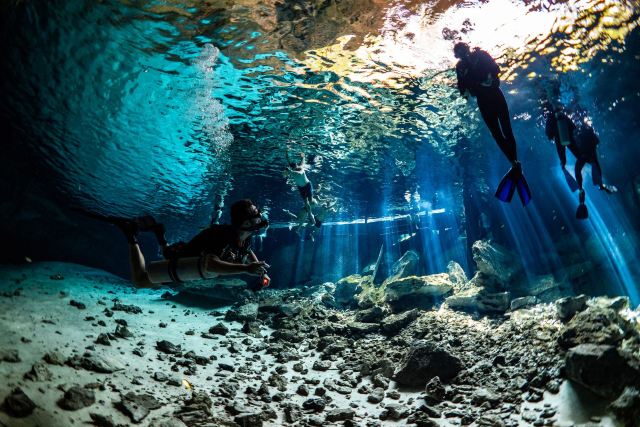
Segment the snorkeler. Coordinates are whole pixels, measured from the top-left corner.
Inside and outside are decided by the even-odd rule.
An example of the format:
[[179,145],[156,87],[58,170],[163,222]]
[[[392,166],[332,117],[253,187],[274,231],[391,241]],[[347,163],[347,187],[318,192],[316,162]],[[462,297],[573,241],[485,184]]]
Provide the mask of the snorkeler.
[[[250,287],[255,290],[268,286],[271,281],[265,270],[270,267],[263,261],[259,261],[250,246],[250,236],[268,226],[268,222],[250,200],[245,199],[235,202],[231,207],[231,225],[212,225],[200,232],[187,243],[181,242],[169,246],[164,235],[164,226],[156,221],[150,216],[139,217],[132,220],[113,217],[100,217],[94,214],[90,215],[116,225],[125,235],[129,244],[131,273],[134,285],[139,288],[152,288],[159,284],[211,278],[219,275],[240,274],[247,274],[261,277],[259,285]],[[154,233],[162,250],[166,261],[159,261],[146,264],[137,239],[138,231],[150,231]]]
[[500,70],[494,59],[486,52],[476,47],[472,52],[466,43],[459,42],[454,45],[454,56],[460,60],[456,63],[457,85],[461,95],[466,99],[470,96],[476,97],[479,109],[482,117],[499,147],[513,166],[501,181],[495,194],[501,201],[510,202],[515,191],[517,191],[523,205],[527,205],[531,199],[531,193],[522,171],[521,165],[517,158],[516,143],[511,126],[508,106],[500,87],[500,80],[498,76]]
[[314,202],[313,191],[313,187],[306,174],[307,165],[304,153],[300,153],[301,162],[297,163],[290,158],[288,148],[285,154],[288,166],[287,166],[284,172],[285,177],[291,177],[296,185],[303,200],[304,206],[308,216],[310,224],[320,228],[321,222],[315,218],[310,205]]
[[[576,126],[569,116],[563,112],[560,106],[553,108],[547,106],[548,112],[545,128],[545,132],[548,138],[554,140],[563,172],[571,191],[579,190],[579,205],[576,212],[576,219],[585,219],[589,216],[585,201],[586,196],[583,186],[582,170],[586,163],[591,164],[592,174],[592,182],[601,190],[611,194],[617,192],[617,187],[603,184],[602,171],[597,156],[596,148],[599,143],[599,139],[594,130],[588,123],[582,123]],[[575,171],[575,180],[566,169],[566,149],[567,147],[576,158]]]

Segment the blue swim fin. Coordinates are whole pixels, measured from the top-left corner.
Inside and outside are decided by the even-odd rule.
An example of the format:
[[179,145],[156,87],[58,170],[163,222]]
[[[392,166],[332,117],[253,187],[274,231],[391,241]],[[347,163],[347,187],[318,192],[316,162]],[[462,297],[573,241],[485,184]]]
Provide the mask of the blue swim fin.
[[564,177],[572,193],[578,190],[579,188],[578,184],[576,180],[567,169],[563,168],[563,171]]
[[527,182],[524,176],[521,172],[515,176],[515,178],[517,191],[523,206],[526,206],[531,200],[532,196]]
[[516,188],[516,184],[514,174],[514,169],[512,168],[505,175],[500,182],[497,189],[495,193],[495,197],[504,202],[511,202],[514,193]]

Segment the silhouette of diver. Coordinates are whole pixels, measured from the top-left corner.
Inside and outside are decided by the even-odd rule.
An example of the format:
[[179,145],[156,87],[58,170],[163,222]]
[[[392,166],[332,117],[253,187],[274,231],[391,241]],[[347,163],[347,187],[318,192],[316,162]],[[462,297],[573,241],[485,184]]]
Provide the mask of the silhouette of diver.
[[[591,165],[592,173],[592,182],[601,190],[611,194],[617,192],[617,187],[603,184],[601,167],[598,160],[596,148],[599,143],[599,139],[594,130],[589,124],[583,122],[576,126],[569,116],[564,112],[560,106],[553,107],[546,105],[547,115],[545,130],[547,137],[554,140],[564,174],[571,191],[579,190],[579,204],[576,214],[576,219],[585,219],[589,216],[585,201],[586,197],[583,185],[582,169],[587,163]],[[575,180],[566,169],[566,149],[567,147],[576,158],[575,171]]]
[[472,52],[466,43],[459,42],[454,45],[454,56],[460,60],[456,63],[457,84],[460,92],[467,100],[470,95],[475,97],[482,117],[498,146],[513,166],[501,181],[495,194],[498,199],[505,202],[510,202],[516,189],[524,207],[531,201],[531,192],[523,175],[521,165],[517,158],[516,143],[511,126],[508,106],[500,87],[500,80],[498,76],[500,70],[494,59],[486,52],[476,47]]

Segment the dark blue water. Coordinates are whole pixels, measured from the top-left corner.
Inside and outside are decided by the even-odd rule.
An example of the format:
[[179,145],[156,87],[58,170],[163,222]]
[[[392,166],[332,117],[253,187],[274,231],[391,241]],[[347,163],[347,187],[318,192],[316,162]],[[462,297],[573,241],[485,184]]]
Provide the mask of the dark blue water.
[[[150,213],[167,224],[170,240],[187,239],[209,223],[215,194],[224,194],[227,207],[235,199],[249,197],[261,205],[275,225],[258,245],[261,255],[271,261],[284,287],[310,280],[330,280],[359,271],[376,259],[381,246],[389,263],[410,248],[422,254],[422,273],[440,272],[453,259],[472,273],[471,243],[488,237],[507,246],[521,258],[531,280],[551,273],[560,282],[576,269],[585,270],[575,292],[626,294],[638,303],[640,203],[638,110],[640,106],[638,6],[636,2],[574,1],[564,3],[492,1],[429,6],[415,2],[364,5],[360,3],[245,5],[156,2],[11,2],[2,6],[1,115],[5,165],[2,171],[3,260],[58,259],[87,263],[125,274],[127,270],[123,239],[110,227],[93,222],[73,212],[72,207],[108,215],[132,216]],[[456,94],[452,43],[459,38],[484,48],[499,60],[522,164],[535,198],[525,209],[517,202],[503,205],[493,197],[496,184],[509,167],[481,120],[474,101],[467,103]],[[550,90],[565,107],[580,111],[600,135],[599,155],[606,181],[619,187],[619,193],[609,196],[587,184],[588,221],[575,220],[577,198],[564,183],[553,144],[545,138],[541,103]],[[290,231],[288,210],[297,213],[301,203],[295,188],[283,178],[285,147],[317,157],[308,174],[323,201],[337,206],[313,243]],[[153,241],[143,241],[148,256],[157,256]],[[412,229],[408,214],[418,214],[418,231]]]

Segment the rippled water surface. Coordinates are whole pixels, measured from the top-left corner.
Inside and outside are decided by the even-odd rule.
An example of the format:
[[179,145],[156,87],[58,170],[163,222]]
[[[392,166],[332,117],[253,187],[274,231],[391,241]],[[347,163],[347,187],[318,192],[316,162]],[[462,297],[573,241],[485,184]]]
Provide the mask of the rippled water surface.
[[[264,1],[149,2],[121,1],[12,2],[4,6],[12,45],[5,62],[16,80],[4,83],[8,99],[2,104],[11,119],[28,123],[37,149],[55,169],[62,172],[62,185],[85,205],[95,210],[128,213],[143,211],[209,209],[212,193],[233,190],[273,203],[288,188],[281,178],[285,145],[321,156],[323,161],[310,174],[328,197],[338,199],[347,211],[361,206],[345,201],[371,201],[369,189],[385,189],[394,204],[402,205],[404,193],[416,191],[416,160],[438,172],[430,178],[431,191],[456,192],[450,184],[460,180],[454,168],[456,147],[494,158],[499,155],[483,133],[473,104],[468,105],[454,92],[452,42],[459,38],[481,46],[500,59],[516,127],[530,133],[538,114],[536,98],[546,80],[563,76],[575,92],[589,87],[584,68],[605,69],[625,54],[625,37],[636,27],[638,7],[634,2],[592,1],[545,2],[496,0],[482,2],[354,1],[288,2]],[[460,147],[460,140],[483,138],[482,142]],[[524,153],[532,142],[520,137],[520,150]]]

